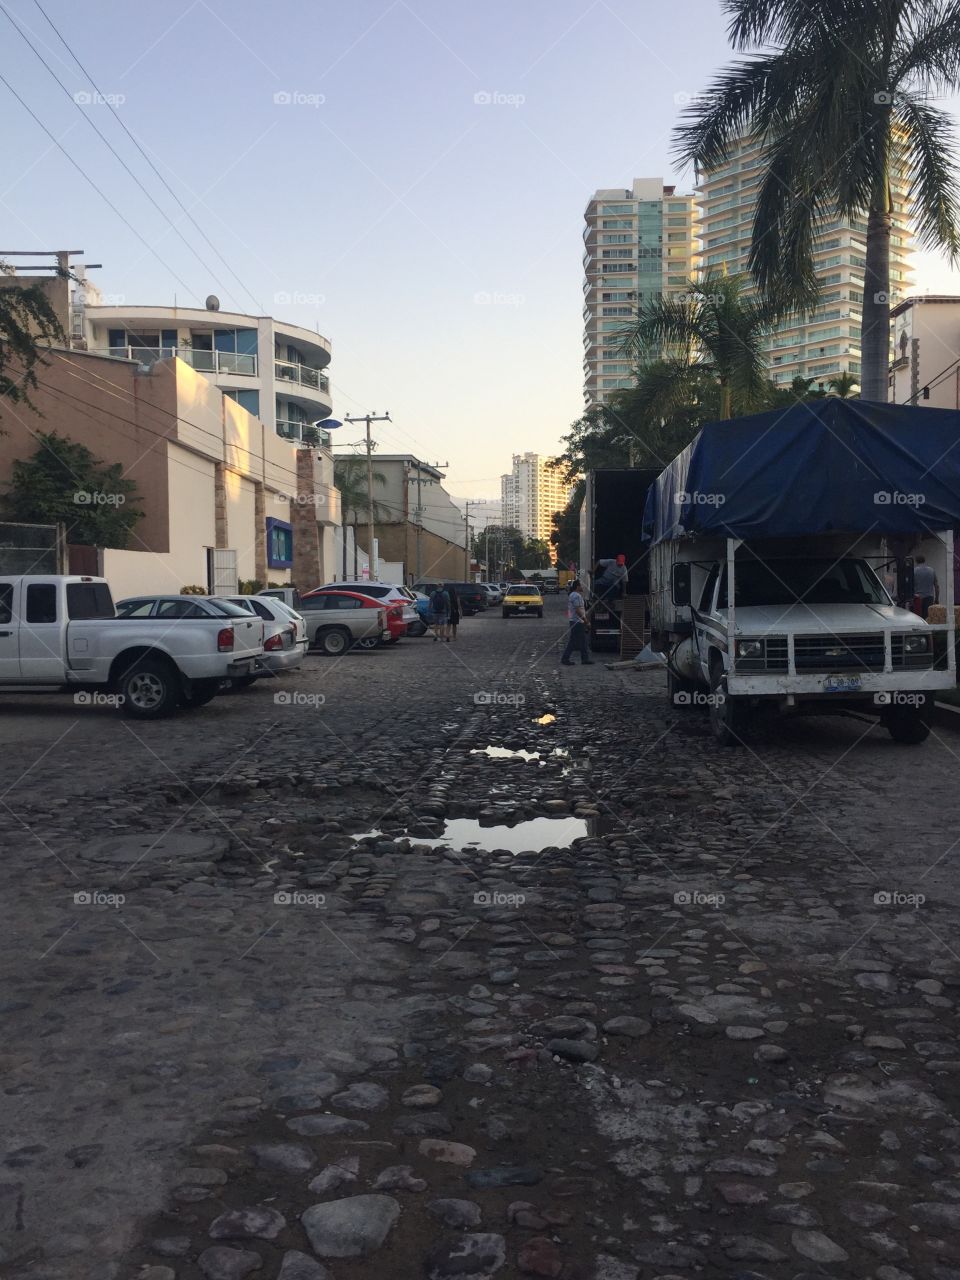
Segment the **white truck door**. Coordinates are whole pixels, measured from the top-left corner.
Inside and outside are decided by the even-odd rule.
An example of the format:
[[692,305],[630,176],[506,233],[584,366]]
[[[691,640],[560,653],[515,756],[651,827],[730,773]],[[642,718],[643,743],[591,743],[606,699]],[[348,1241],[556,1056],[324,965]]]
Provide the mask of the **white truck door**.
[[63,682],[65,675],[64,643],[67,619],[58,617],[62,606],[57,582],[27,582],[21,606],[22,612],[19,636],[19,654],[20,678],[28,682],[58,684]]
[[14,582],[0,580],[0,680],[17,680],[20,676],[18,622],[14,615]]

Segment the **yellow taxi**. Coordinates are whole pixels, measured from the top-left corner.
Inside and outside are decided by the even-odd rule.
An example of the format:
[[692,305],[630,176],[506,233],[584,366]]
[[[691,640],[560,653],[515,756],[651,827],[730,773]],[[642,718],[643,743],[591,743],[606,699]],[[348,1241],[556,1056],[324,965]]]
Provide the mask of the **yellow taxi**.
[[502,603],[502,617],[507,618],[513,615],[522,615],[526,614],[535,615],[542,618],[544,603],[539,587],[531,583],[508,585]]

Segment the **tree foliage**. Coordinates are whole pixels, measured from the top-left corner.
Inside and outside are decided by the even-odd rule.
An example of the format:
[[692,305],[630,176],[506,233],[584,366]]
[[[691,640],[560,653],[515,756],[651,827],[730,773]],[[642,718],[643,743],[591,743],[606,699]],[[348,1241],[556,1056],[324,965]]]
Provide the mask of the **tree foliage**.
[[[36,368],[45,362],[42,348],[65,340],[60,322],[42,287],[38,284],[26,287],[11,285],[0,287],[0,402],[23,403],[32,407],[29,392],[37,387]],[[7,265],[0,261],[0,270]]]
[[143,516],[135,483],[124,477],[121,464],[104,464],[84,445],[52,432],[38,434],[38,447],[31,458],[13,463],[10,489],[1,502],[7,518],[22,523],[65,524],[68,543],[124,549],[128,546],[130,533]]

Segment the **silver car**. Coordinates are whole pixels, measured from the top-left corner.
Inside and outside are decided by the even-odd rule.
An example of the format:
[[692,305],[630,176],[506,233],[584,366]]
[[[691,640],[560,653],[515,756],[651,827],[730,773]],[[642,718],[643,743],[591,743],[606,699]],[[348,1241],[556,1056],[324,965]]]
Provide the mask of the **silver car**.
[[305,623],[309,644],[329,656],[339,656],[352,647],[367,649],[376,648],[390,638],[385,610],[361,599],[349,592],[324,591],[317,594],[302,596],[299,607]]
[[274,598],[245,595],[219,597],[263,619],[264,626],[264,651],[258,661],[258,674],[271,675],[299,668],[306,654],[308,645],[307,629],[303,617],[291,609],[282,601]]

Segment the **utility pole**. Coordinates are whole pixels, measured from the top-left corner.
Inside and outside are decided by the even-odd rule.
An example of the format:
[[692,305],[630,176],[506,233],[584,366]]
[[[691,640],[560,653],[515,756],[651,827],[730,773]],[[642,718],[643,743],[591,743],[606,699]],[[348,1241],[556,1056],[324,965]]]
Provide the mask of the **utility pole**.
[[373,445],[371,434],[371,422],[392,421],[388,411],[383,415],[377,416],[375,412],[363,416],[351,417],[344,417],[343,422],[354,423],[365,422],[366,436],[365,442],[366,448],[368,496],[368,511],[367,515],[368,539],[369,576],[372,581],[374,574],[374,510],[372,456]]
[[485,505],[486,500],[468,500],[465,501],[465,512],[464,517],[466,529],[465,547],[464,554],[464,581],[469,581],[470,559],[470,526],[469,519],[471,506]]

